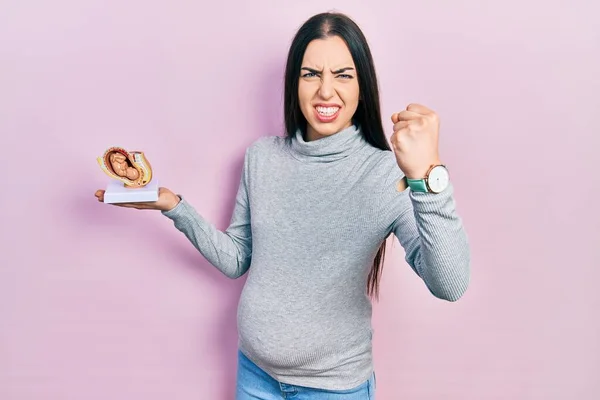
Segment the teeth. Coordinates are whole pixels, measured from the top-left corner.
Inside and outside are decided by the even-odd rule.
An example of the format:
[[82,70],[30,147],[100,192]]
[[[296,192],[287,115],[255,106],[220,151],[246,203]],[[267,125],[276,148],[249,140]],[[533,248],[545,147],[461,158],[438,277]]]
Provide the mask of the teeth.
[[317,110],[320,115],[327,116],[331,116],[335,114],[339,109],[339,107],[316,107]]

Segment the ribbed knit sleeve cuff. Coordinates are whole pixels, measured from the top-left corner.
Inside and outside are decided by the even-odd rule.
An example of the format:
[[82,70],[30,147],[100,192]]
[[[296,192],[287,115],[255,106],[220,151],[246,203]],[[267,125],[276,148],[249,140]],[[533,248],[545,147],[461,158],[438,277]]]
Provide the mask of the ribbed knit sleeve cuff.
[[440,193],[427,193],[410,191],[410,198],[412,202],[414,210],[418,213],[424,213],[448,211],[448,207],[453,201],[454,186],[450,183],[446,190]]
[[179,203],[174,207],[171,209],[167,211],[161,211],[162,214],[170,219],[175,221],[184,215],[188,206],[187,201],[181,195],[177,195],[180,199]]

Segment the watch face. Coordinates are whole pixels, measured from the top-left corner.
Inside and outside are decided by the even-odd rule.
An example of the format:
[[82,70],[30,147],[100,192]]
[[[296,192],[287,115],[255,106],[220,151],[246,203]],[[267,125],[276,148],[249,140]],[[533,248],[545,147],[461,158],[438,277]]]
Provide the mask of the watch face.
[[449,175],[448,171],[445,167],[440,165],[433,168],[430,172],[428,179],[428,185],[432,192],[439,193],[446,189],[449,183]]

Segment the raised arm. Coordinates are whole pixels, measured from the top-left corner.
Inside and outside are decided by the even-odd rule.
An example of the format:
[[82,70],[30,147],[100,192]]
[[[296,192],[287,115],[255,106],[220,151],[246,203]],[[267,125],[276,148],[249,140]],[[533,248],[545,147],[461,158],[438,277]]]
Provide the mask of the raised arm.
[[250,216],[250,208],[247,191],[248,167],[248,152],[246,152],[243,168],[232,217],[229,226],[224,232],[219,230],[204,218],[182,197],[178,205],[168,211],[162,211],[163,215],[171,219],[177,229],[183,233],[200,253],[214,266],[227,276],[233,279],[241,277],[248,270],[251,261],[252,247],[252,242]]
[[433,193],[416,185],[431,172],[433,167],[441,164],[438,147],[440,122],[437,113],[423,105],[411,103],[404,110],[392,115],[394,133],[390,139],[398,168],[393,170],[392,175],[397,183],[402,171],[413,185],[398,196],[391,209],[396,213],[392,229],[406,252],[406,260],[420,277],[424,280],[428,288],[436,297],[450,301],[457,301],[466,291],[470,278],[470,250],[462,223],[456,212],[452,185],[443,188],[445,180],[435,178],[430,182],[440,182],[441,186]]

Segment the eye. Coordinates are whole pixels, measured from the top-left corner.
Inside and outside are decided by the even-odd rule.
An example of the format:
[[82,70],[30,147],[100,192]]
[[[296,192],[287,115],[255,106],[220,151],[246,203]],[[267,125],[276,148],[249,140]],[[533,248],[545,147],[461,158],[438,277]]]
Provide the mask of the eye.
[[341,74],[337,76],[340,77],[344,79],[353,79],[353,76],[351,75],[345,74]]
[[312,77],[316,76],[316,74],[312,72],[308,72],[304,74],[303,73],[302,77],[307,77],[305,78]]

